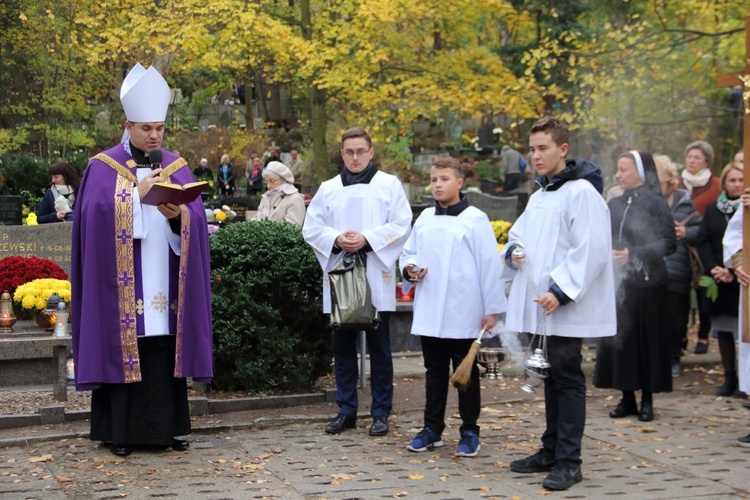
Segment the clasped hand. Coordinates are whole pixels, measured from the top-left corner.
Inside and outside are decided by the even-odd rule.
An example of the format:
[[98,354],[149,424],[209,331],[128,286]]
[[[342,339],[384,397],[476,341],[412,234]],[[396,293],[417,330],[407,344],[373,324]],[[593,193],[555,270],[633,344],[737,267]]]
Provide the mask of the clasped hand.
[[353,253],[358,251],[367,245],[367,239],[359,232],[351,230],[348,230],[338,236],[335,241],[336,246],[347,252]]

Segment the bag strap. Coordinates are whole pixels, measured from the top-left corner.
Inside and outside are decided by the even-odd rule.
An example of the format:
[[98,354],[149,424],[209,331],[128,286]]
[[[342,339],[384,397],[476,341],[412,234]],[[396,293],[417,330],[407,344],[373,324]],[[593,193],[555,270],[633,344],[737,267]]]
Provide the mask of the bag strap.
[[696,210],[679,223],[681,225],[687,225],[695,216],[699,215],[699,212]]

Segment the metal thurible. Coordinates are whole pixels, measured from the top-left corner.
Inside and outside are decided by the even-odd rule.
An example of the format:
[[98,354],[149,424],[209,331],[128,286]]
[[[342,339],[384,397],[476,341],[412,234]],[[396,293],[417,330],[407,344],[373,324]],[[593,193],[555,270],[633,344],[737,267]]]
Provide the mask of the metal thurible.
[[547,360],[542,349],[537,348],[531,356],[525,361],[524,366],[525,382],[521,389],[528,393],[536,393],[535,388],[540,386],[549,375],[550,368],[550,364]]

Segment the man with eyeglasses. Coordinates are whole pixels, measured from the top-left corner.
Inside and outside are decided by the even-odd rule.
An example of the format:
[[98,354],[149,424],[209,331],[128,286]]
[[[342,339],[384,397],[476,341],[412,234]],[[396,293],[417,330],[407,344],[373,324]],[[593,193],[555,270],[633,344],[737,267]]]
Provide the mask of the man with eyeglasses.
[[[365,251],[367,258],[367,275],[373,303],[382,317],[379,326],[366,332],[368,350],[370,355],[372,404],[370,411],[373,421],[368,434],[372,436],[383,436],[389,432],[388,419],[393,403],[393,368],[390,345],[389,312],[395,310],[396,301],[395,288],[396,277],[395,264],[410,233],[412,212],[399,179],[378,169],[372,161],[374,153],[369,135],[363,128],[351,128],[342,135],[342,156],[345,166],[337,176],[323,183],[310,203],[303,227],[304,238],[313,249],[324,271],[324,313],[331,313],[331,293],[327,274],[347,252]],[[356,426],[358,406],[357,380],[358,370],[355,332],[339,329],[334,331],[334,369],[336,384],[336,401],[340,413],[324,428],[327,433],[337,434]]]

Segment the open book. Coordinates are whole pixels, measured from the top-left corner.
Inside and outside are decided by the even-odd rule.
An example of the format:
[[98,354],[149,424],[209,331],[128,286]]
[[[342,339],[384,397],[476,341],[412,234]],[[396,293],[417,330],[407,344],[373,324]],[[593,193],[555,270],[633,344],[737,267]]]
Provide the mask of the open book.
[[157,205],[171,203],[177,205],[188,203],[196,199],[201,193],[208,182],[204,181],[200,181],[181,185],[161,182],[154,184],[145,196],[141,199],[141,203],[155,206]]

